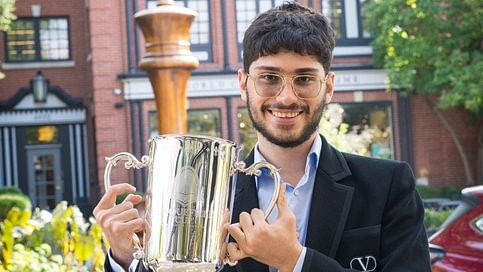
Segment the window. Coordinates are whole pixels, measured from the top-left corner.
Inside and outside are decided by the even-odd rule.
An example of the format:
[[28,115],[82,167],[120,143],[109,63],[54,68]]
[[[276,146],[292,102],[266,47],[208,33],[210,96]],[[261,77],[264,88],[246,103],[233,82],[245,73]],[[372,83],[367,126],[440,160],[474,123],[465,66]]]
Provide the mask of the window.
[[[220,111],[217,109],[195,109],[191,110],[188,110],[188,134],[203,135],[217,137],[221,137],[221,132]],[[149,113],[149,122],[150,136],[153,137],[159,135],[158,127],[158,123],[157,112],[153,111]]]
[[69,26],[67,18],[20,18],[12,23],[11,30],[6,33],[6,50],[7,62],[26,62],[70,60],[69,39]]
[[247,108],[239,108],[237,113],[239,124],[239,138],[243,148],[241,152],[241,158],[248,156],[249,152],[253,149],[257,141],[256,131],[250,118]]
[[29,145],[40,144],[51,144],[58,143],[58,128],[55,126],[41,126],[39,127],[27,127],[26,131],[27,139],[27,144]]
[[[198,14],[193,23],[191,27],[191,46],[194,56],[198,58],[202,62],[211,62],[212,60],[211,40],[210,23],[210,5],[208,0],[174,0],[175,4],[179,6],[183,6],[191,9],[196,11]],[[156,8],[157,0],[147,0],[148,8]]]
[[333,27],[336,33],[337,41],[337,45],[347,46],[356,45],[368,45],[371,37],[367,29],[365,18],[365,9],[369,1],[370,0],[322,0],[322,5],[323,13],[327,16]]
[[241,57],[241,51],[244,33],[252,21],[259,14],[271,8],[282,4],[284,0],[236,0],[235,4],[236,6],[237,35],[237,40],[239,44],[240,52],[240,59]]
[[[355,150],[366,150],[360,155],[367,155],[375,158],[390,159],[395,159],[393,140],[392,112],[391,105],[386,103],[353,103],[349,104],[339,104],[343,109],[338,111],[342,114],[342,123],[346,124],[349,137],[349,144],[356,145]],[[327,111],[330,111],[328,106]]]

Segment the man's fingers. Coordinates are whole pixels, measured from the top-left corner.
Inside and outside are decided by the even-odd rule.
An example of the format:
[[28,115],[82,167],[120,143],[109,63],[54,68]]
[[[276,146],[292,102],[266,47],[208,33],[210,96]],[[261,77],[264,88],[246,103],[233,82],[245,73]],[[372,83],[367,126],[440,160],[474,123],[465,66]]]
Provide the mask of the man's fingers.
[[121,222],[125,222],[132,219],[140,217],[138,210],[133,208],[133,204],[130,202],[126,202],[115,206],[112,208],[98,211],[95,216],[97,222],[100,226],[105,227],[113,224],[118,221]]
[[233,224],[229,226],[228,227],[228,231],[231,236],[242,246],[246,244],[246,238],[244,233],[239,224]]
[[253,228],[253,222],[251,216],[246,212],[242,212],[239,216],[239,223],[242,230],[243,228],[243,231],[248,231]]
[[143,201],[143,197],[139,195],[135,194],[130,194],[124,199],[123,203],[126,202],[130,202],[135,206]]
[[230,242],[232,243],[228,243],[227,247],[228,255],[229,258],[232,262],[240,260],[247,257],[240,248],[239,248],[237,243],[236,243]]
[[135,219],[131,220],[121,223],[113,224],[111,228],[112,234],[118,235],[127,234],[129,233],[131,235],[137,232],[143,231],[144,229],[144,220],[140,218]]
[[114,215],[111,218],[111,220],[121,222],[128,222],[132,220],[140,218],[138,210],[134,209],[130,209]]
[[124,193],[130,193],[135,192],[136,188],[133,186],[129,184],[125,183],[120,183],[122,184],[117,184],[110,187],[103,196],[94,210],[94,216],[99,210],[111,208],[115,205],[116,197]]
[[265,215],[260,209],[254,208],[251,212],[251,217],[255,225],[260,224],[266,224],[267,222],[265,219]]

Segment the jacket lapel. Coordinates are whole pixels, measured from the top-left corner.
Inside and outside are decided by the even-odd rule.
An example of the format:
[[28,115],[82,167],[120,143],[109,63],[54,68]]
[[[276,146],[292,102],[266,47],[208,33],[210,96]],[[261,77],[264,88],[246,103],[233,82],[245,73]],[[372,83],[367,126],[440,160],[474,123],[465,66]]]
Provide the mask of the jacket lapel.
[[354,188],[349,186],[343,185],[336,182],[352,174],[342,154],[328,144],[326,140],[322,136],[322,146],[311,203],[306,242],[306,246],[316,250],[332,258],[335,257],[348,214],[350,209]]

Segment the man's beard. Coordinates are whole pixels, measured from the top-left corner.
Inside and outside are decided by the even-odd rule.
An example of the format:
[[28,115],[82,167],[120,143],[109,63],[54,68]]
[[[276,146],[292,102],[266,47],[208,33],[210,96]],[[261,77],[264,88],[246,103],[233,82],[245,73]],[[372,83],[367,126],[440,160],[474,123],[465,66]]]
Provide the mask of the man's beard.
[[[283,135],[278,135],[270,131],[269,131],[268,127],[264,125],[262,120],[257,120],[252,110],[248,93],[247,94],[247,106],[249,115],[252,122],[256,130],[264,137],[270,142],[276,145],[286,148],[290,148],[295,147],[300,145],[309,139],[318,128],[324,109],[326,105],[323,100],[320,104],[320,106],[315,109],[311,116],[308,106],[291,105],[289,106],[281,106],[275,107],[279,109],[292,110],[302,110],[310,118],[304,126],[302,133],[299,137],[283,137]],[[260,112],[262,114],[268,107],[263,105]],[[290,133],[290,128],[287,128],[286,131]]]

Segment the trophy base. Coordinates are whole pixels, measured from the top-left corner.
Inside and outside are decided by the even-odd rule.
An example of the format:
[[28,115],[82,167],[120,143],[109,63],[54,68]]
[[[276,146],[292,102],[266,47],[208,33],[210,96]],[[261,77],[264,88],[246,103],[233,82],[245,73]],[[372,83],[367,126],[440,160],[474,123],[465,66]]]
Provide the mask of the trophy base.
[[214,264],[192,263],[176,263],[170,262],[168,263],[161,263],[148,265],[153,271],[158,272],[164,271],[177,272],[215,272],[216,270],[216,265]]

